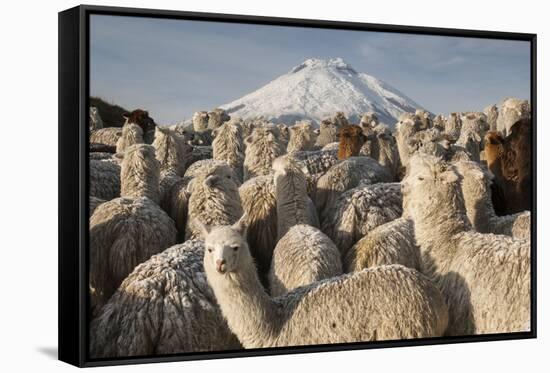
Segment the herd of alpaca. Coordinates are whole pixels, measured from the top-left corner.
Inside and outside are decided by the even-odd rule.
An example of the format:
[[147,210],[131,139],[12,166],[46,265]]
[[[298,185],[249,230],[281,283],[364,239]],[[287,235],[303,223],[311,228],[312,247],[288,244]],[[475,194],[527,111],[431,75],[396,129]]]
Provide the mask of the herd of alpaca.
[[509,98],[498,109],[496,105],[479,112],[433,116],[424,110],[403,114],[394,128],[379,122],[375,113],[364,113],[359,124],[351,124],[341,111],[321,122],[318,129],[310,121],[298,121],[292,125],[274,124],[262,118],[249,119],[231,118],[223,109],[197,112],[188,126],[161,127],[142,109],[127,114],[123,128],[107,127],[96,108],[90,108],[89,287],[91,304],[90,355],[99,358],[402,339],[526,331],[530,326],[531,260],[531,126],[528,102]]

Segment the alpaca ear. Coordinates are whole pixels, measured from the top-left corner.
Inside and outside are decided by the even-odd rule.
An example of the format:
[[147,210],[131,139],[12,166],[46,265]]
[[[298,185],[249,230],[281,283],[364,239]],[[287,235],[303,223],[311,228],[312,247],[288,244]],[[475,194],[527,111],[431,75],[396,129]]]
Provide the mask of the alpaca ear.
[[128,119],[130,115],[130,113],[128,112],[124,112],[122,115],[122,116],[125,120],[129,120]]
[[458,181],[458,176],[455,172],[451,171],[446,171],[440,174],[440,180],[441,180],[445,183],[446,183],[450,184],[455,182]]
[[219,181],[219,176],[217,175],[209,175],[204,181],[204,185],[210,188],[212,188],[215,184],[215,183]]
[[245,212],[238,221],[234,224],[233,223],[232,229],[238,232],[241,236],[246,237],[247,229],[247,216]]
[[197,218],[193,220],[193,225],[197,228],[198,228],[203,238],[207,236],[210,232],[212,227],[208,225],[204,224]]
[[193,187],[195,179],[191,179],[187,185],[185,189],[188,194],[190,195],[192,192]]

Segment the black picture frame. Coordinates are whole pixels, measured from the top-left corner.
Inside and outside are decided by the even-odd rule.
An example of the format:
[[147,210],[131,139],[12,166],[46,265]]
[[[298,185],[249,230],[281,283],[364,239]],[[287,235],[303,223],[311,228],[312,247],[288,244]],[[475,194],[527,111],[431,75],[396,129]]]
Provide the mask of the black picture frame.
[[[454,29],[318,20],[268,17],[145,9],[81,5],[59,13],[59,103],[59,245],[58,249],[59,273],[59,311],[58,320],[59,360],[81,367],[225,358],[379,348],[537,338],[537,308],[536,296],[537,286],[536,193],[537,177],[536,170],[537,106],[536,83],[536,34]],[[89,17],[94,14],[161,18],[269,25],[273,25],[415,34],[529,41],[531,46],[531,68],[532,142],[533,150],[532,155],[533,193],[531,213],[531,330],[526,332],[418,339],[408,340],[339,344],[180,354],[164,356],[149,356],[107,359],[90,359],[87,353],[88,347],[89,302],[87,289],[88,267],[87,256],[88,234],[88,177],[89,37]]]

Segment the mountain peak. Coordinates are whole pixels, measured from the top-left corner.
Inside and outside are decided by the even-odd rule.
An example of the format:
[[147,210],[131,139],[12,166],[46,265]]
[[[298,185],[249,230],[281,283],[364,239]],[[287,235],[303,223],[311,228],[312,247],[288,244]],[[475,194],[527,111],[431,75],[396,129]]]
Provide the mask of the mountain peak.
[[283,123],[291,125],[298,120],[307,119],[317,124],[323,119],[333,116],[337,111],[342,111],[352,123],[358,123],[363,114],[370,111],[375,113],[382,122],[391,125],[395,124],[401,114],[423,108],[398,90],[371,75],[358,72],[340,57],[327,59],[313,58],[306,59],[287,73],[282,75],[260,88],[230,103],[220,106],[231,115],[245,119],[262,116],[275,123]]
[[349,64],[345,62],[343,58],[338,57],[336,58],[327,59],[311,58],[307,59],[299,65],[294,67],[291,71],[291,73],[295,73],[306,68],[315,69],[319,68],[323,69],[332,68],[353,73],[357,73]]

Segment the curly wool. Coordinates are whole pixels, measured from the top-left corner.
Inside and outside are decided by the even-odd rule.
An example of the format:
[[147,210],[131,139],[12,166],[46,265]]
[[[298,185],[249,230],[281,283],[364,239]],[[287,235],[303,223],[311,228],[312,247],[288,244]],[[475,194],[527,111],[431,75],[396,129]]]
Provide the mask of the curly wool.
[[367,184],[373,184],[381,182],[391,182],[393,178],[389,171],[374,160],[368,157],[351,157],[338,163],[333,166],[323,175],[318,179],[315,191],[315,204],[318,210],[321,224],[329,217],[333,215],[337,200],[342,193],[358,186],[360,182]]
[[412,221],[402,217],[381,225],[375,228],[358,241],[348,252],[344,261],[344,265],[346,272],[355,272],[366,268],[370,268],[383,265],[398,264],[415,269],[420,270],[420,255],[419,250],[414,241],[414,233]]
[[91,324],[90,329],[90,354],[92,358],[108,358],[182,353],[191,352],[232,350],[241,348],[237,339],[230,331],[222,315],[212,291],[206,280],[203,267],[204,245],[202,241],[192,240],[179,245],[173,246],[136,267],[121,285]]
[[343,258],[347,254],[348,250],[359,240],[378,226],[398,218],[402,216],[402,200],[400,183],[378,183],[371,185],[361,185],[344,193],[336,200],[335,207],[331,214],[327,214],[322,224],[322,231],[329,236],[339,249]]
[[90,219],[90,285],[94,290],[94,297],[92,297],[92,308],[95,312],[112,295],[123,280],[138,264],[143,262],[153,255],[176,243],[176,227],[168,215],[156,204],[146,197],[136,198],[126,198],[122,197],[104,203],[98,206]]
[[122,128],[118,127],[107,127],[95,130],[90,132],[90,143],[97,143],[116,147],[117,143],[119,139],[122,135]]
[[232,168],[231,169],[224,161],[222,165],[211,164],[204,167],[189,183],[187,191],[190,194],[188,206],[188,213],[186,233],[186,239],[196,238],[201,237],[200,233],[194,221],[198,219],[203,224],[210,225],[231,224],[237,221],[242,215],[242,207],[238,189],[240,183]]
[[271,166],[274,159],[284,154],[286,150],[280,137],[280,130],[274,125],[266,125],[254,129],[253,134],[246,138],[246,147],[244,165],[244,176],[243,180],[247,180],[253,177],[271,173]]
[[274,180],[272,175],[265,175],[250,179],[244,183],[239,188],[239,193],[241,200],[244,213],[246,217],[247,233],[246,239],[250,246],[251,253],[257,266],[259,275],[263,284],[267,286],[267,275],[271,266],[273,251],[277,242],[277,201],[276,201]]
[[337,146],[336,149],[330,150],[305,151],[292,153],[290,156],[296,160],[299,166],[305,173],[308,185],[308,192],[312,197],[315,193],[317,183],[320,177],[326,173],[332,166],[339,162],[337,155]]
[[91,217],[97,207],[101,204],[105,202],[105,200],[93,196],[89,196],[89,217]]
[[[246,243],[241,235],[239,249],[236,253],[235,266],[230,272],[220,273],[215,269],[214,257],[218,258],[220,254],[217,250],[212,253],[205,252],[204,265],[207,278],[230,328],[240,341],[244,348],[255,348],[390,340],[441,336],[447,325],[447,310],[440,292],[430,281],[418,272],[398,265],[379,267],[314,283],[294,290],[276,298],[270,298],[261,285]],[[237,241],[232,227],[216,227],[208,234],[205,243],[206,247],[226,247],[225,240],[233,246]]]
[[422,270],[438,284],[449,307],[449,327],[447,331],[448,335],[464,335],[521,331],[530,318],[530,243],[525,240],[518,240],[502,235],[484,234],[473,231],[467,217],[458,174],[452,166],[434,157],[417,155],[411,159],[409,173],[403,183],[404,203],[414,222],[415,237],[421,251],[422,259]]
[[121,167],[114,162],[91,159],[89,163],[89,195],[105,200],[110,200],[119,197],[121,192]]
[[338,276],[343,273],[339,250],[329,238],[317,228],[307,225],[300,224],[292,227],[287,232],[278,242],[274,250],[269,274],[270,292],[272,297],[280,296],[295,288],[306,285],[325,279]]
[[213,159],[225,161],[233,168],[242,181],[243,174],[244,150],[244,145],[241,126],[230,121],[221,126],[213,131],[214,139],[212,144],[213,154]]

